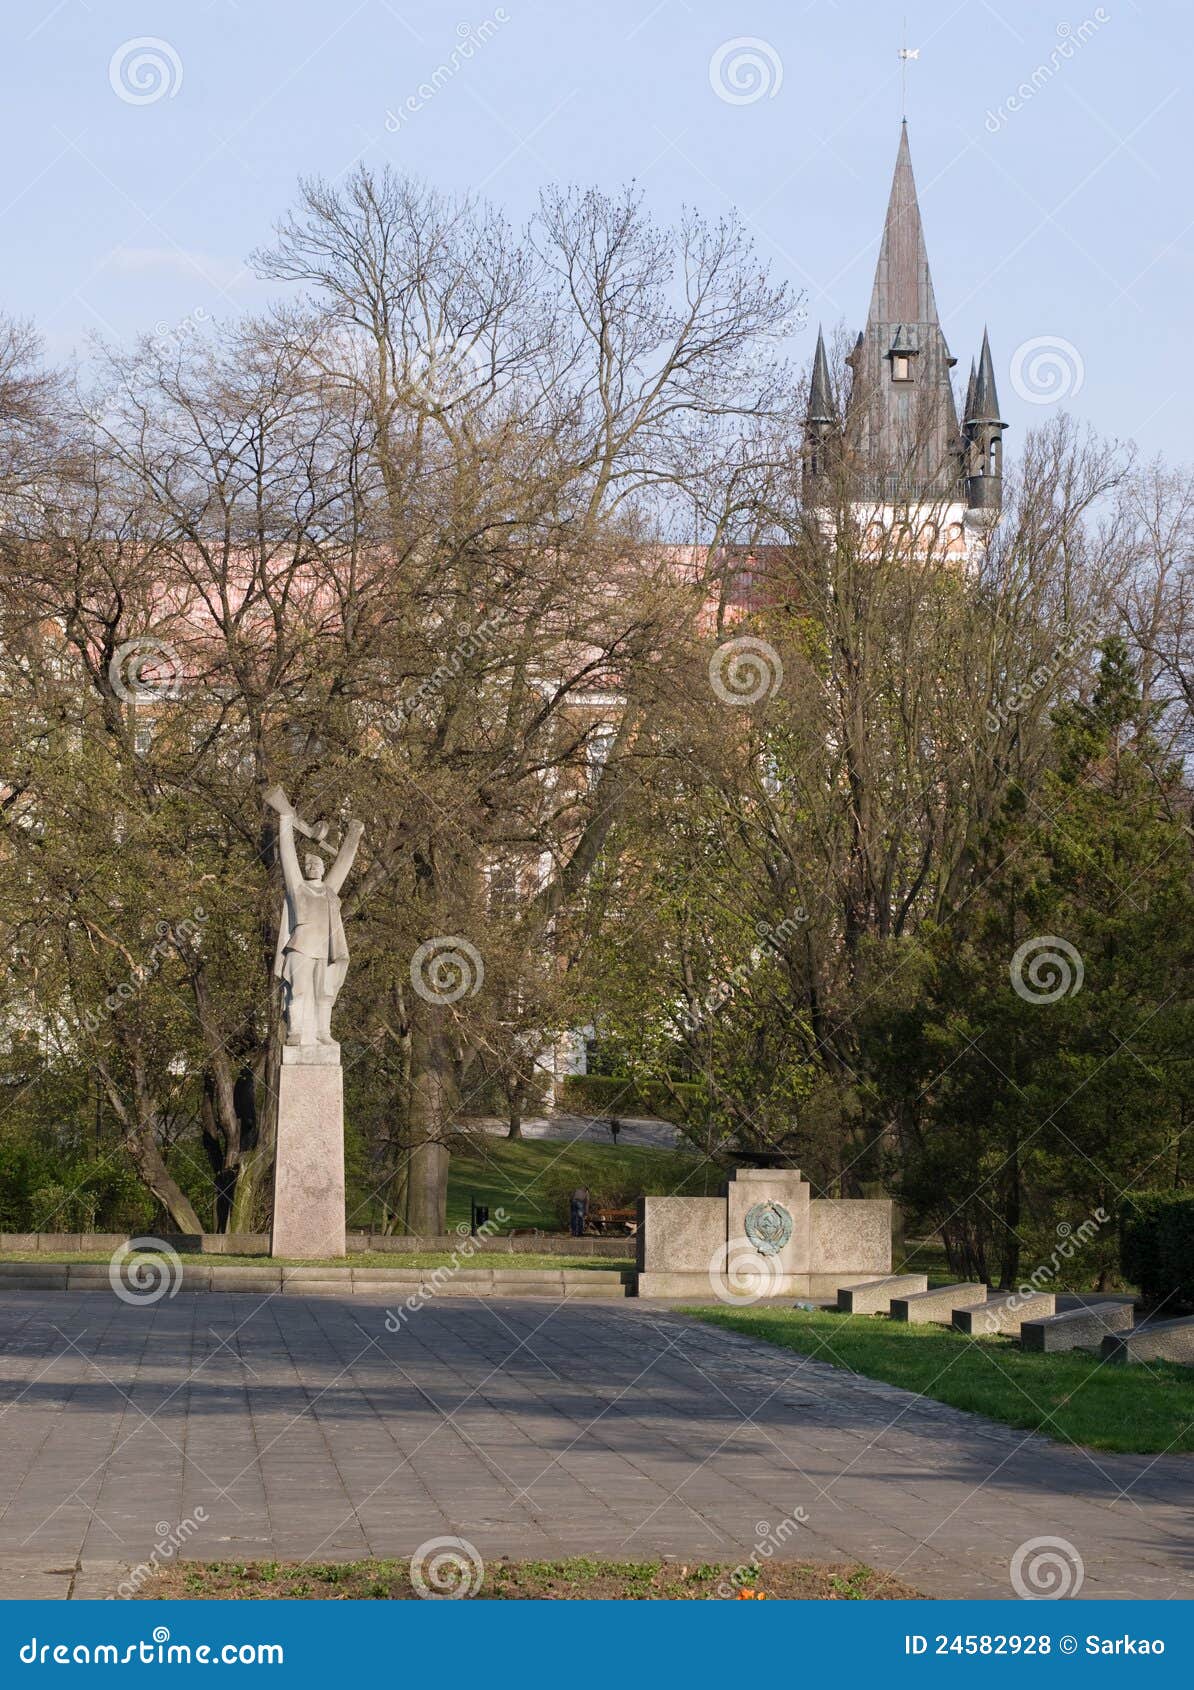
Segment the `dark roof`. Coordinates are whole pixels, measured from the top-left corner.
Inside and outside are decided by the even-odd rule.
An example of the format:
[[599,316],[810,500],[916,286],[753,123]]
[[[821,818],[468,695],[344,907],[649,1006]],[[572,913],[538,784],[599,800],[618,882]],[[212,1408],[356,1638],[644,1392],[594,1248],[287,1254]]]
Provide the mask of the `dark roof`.
[[[866,327],[850,360],[854,375],[848,410],[850,432],[860,454],[877,476],[896,476],[902,486],[933,491],[955,483],[960,472],[960,433],[950,371],[953,364],[939,321],[911,160],[906,123],[901,130]],[[909,354],[905,379],[895,380],[892,358],[894,352]]]
[[897,324],[939,324],[910,154],[907,125],[903,122],[868,316],[870,321]]
[[972,419],[976,381],[976,369],[975,362],[972,358],[967,387],[963,420],[965,424]]
[[986,328],[984,330],[982,347],[972,395],[968,401],[967,419],[976,422],[1000,422],[999,408],[993,364]]
[[822,332],[819,327],[811,381],[808,411],[808,422],[833,423],[836,419],[829,368]]

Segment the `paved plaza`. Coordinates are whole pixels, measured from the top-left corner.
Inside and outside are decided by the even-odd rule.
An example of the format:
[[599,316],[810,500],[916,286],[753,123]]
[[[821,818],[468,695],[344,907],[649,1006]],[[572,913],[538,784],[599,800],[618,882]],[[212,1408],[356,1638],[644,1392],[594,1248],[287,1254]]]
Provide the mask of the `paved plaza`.
[[935,1596],[1010,1596],[1009,1559],[1028,1538],[1065,1537],[1085,1562],[1084,1597],[1178,1597],[1194,1595],[1194,1462],[1188,1457],[1112,1456],[1059,1445],[645,1305],[439,1298],[387,1331],[385,1300],[192,1293],[134,1308],[106,1293],[23,1293],[0,1295],[0,1596],[102,1595],[117,1566],[140,1561],[182,1522],[205,1516],[183,1553],[210,1559],[401,1557],[436,1535],[466,1536],[485,1556],[556,1558],[572,1554],[739,1562],[763,1535],[802,1509],[808,1523],[782,1532],[783,1554],[824,1561],[864,1560]]

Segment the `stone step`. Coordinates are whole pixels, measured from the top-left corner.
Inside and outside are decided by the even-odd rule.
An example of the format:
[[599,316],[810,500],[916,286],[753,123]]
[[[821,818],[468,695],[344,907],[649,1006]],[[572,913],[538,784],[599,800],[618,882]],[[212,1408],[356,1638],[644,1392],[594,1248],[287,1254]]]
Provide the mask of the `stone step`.
[[1021,1346],[1028,1351],[1054,1353],[1085,1346],[1098,1346],[1108,1333],[1130,1329],[1134,1322],[1134,1304],[1131,1298],[1115,1301],[1105,1300],[1043,1318],[1023,1322],[1020,1329]]
[[962,1282],[910,1295],[892,1298],[890,1306],[891,1318],[896,1321],[919,1324],[937,1322],[951,1325],[954,1310],[987,1302],[988,1288],[985,1284]]
[[1120,1363],[1137,1363],[1157,1360],[1194,1367],[1194,1316],[1147,1323],[1121,1333],[1110,1333],[1102,1339],[1101,1354],[1103,1360]]
[[927,1274],[904,1274],[887,1276],[849,1286],[839,1287],[837,1294],[837,1307],[840,1312],[871,1315],[889,1313],[892,1297],[913,1295],[925,1292],[928,1286]]
[[972,1336],[993,1336],[999,1334],[1019,1334],[1023,1321],[1051,1316],[1055,1313],[1055,1294],[1037,1292],[1026,1294],[1011,1292],[990,1296],[985,1303],[954,1310],[952,1320],[955,1329]]

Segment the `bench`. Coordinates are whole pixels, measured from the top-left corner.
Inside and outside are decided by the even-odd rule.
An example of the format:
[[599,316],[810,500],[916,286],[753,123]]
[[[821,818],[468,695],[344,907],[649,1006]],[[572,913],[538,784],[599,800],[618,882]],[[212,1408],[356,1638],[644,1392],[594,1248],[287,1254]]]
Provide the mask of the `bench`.
[[632,1208],[604,1208],[598,1207],[589,1209],[587,1217],[587,1230],[598,1235],[606,1235],[616,1233],[633,1234],[637,1229],[637,1211]]

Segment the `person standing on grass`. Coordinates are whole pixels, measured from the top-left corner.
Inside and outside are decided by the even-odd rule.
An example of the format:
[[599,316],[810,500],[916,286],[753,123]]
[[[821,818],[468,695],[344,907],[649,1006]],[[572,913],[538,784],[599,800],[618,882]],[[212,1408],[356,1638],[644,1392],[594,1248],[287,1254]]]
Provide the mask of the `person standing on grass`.
[[588,1188],[582,1185],[573,1191],[570,1201],[570,1232],[573,1237],[580,1237],[584,1235],[590,1198]]

